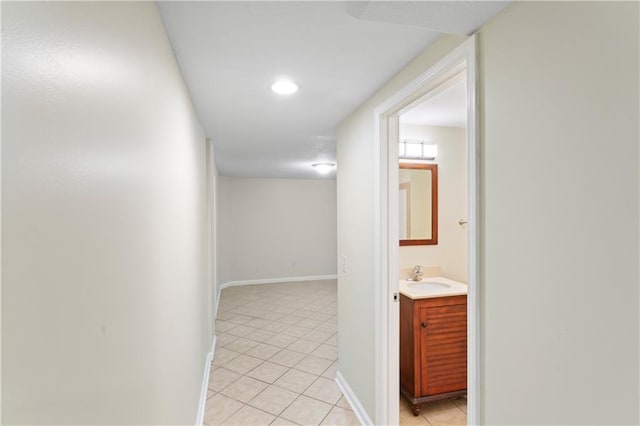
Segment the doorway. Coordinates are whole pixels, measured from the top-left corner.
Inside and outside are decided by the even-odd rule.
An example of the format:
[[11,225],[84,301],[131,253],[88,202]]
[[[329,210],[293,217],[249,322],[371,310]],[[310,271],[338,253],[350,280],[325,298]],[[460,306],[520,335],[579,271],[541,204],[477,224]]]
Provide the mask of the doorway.
[[390,97],[375,110],[376,140],[378,157],[375,162],[377,167],[376,196],[377,207],[375,248],[376,282],[376,408],[376,420],[385,424],[398,424],[399,416],[400,374],[399,345],[400,311],[398,242],[400,238],[399,197],[399,178],[400,116],[446,88],[448,83],[463,75],[466,85],[466,102],[467,106],[466,133],[467,215],[462,220],[466,229],[467,249],[466,283],[468,287],[467,296],[467,383],[468,402],[467,419],[468,424],[480,423],[479,390],[479,304],[478,237],[479,233],[478,212],[478,186],[476,104],[476,90],[475,35],[471,37],[413,81]]

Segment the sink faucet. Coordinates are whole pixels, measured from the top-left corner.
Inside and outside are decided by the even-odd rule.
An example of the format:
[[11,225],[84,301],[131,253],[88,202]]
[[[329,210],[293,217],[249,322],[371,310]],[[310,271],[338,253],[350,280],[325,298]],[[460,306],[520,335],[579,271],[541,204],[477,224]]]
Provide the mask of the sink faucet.
[[421,270],[421,266],[420,265],[416,265],[413,270],[411,275],[409,276],[408,280],[415,281],[419,281],[422,279],[423,273]]

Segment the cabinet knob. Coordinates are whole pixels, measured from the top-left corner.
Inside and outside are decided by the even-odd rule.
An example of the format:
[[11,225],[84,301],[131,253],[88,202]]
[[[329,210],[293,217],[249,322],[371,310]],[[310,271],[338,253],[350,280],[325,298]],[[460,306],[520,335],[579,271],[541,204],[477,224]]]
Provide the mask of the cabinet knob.
[[427,328],[427,322],[422,322],[421,324],[422,328]]

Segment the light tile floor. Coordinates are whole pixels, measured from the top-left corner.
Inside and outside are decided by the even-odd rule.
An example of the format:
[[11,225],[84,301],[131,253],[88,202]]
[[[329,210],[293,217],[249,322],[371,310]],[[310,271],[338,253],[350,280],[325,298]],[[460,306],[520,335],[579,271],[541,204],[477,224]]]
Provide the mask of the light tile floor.
[[467,404],[466,397],[423,405],[419,416],[414,416],[412,412],[409,403],[402,397],[400,397],[400,425],[422,425],[449,426],[458,425],[462,426],[467,424],[466,414]]
[[[216,322],[217,343],[211,371],[204,423],[208,426],[221,425],[257,426],[262,425],[360,425],[334,380],[337,367],[337,296],[335,280],[298,283],[286,283],[231,287],[222,291]],[[466,398],[423,406],[420,416],[414,417],[406,400],[400,397],[400,425],[466,425]]]
[[358,425],[359,422],[334,381],[337,367],[337,355],[336,280],[299,283],[287,283],[231,287],[222,291],[216,322],[217,343],[210,377],[204,424],[209,425]]

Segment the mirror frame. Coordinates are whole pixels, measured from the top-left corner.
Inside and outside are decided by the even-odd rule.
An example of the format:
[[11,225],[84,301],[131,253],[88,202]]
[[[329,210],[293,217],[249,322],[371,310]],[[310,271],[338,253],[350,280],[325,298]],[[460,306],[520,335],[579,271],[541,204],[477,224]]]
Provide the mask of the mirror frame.
[[409,169],[430,170],[432,174],[431,183],[431,204],[432,210],[431,214],[432,220],[431,235],[431,239],[413,239],[399,240],[399,245],[402,246],[429,245],[438,245],[438,168],[437,164],[416,163],[410,163],[402,162],[398,164],[400,169]]

